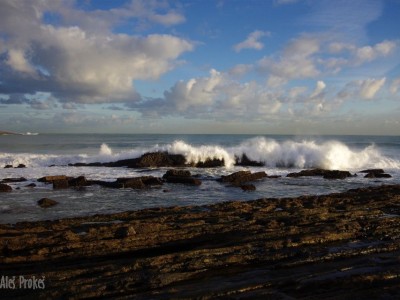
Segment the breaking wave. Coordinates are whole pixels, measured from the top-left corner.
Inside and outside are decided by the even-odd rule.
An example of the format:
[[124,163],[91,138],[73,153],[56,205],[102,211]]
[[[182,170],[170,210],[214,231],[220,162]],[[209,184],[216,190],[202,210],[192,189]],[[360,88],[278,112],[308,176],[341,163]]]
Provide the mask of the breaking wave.
[[382,154],[376,146],[372,144],[362,149],[353,149],[341,142],[333,140],[319,143],[312,140],[295,141],[291,140],[281,142],[276,140],[262,137],[257,137],[246,140],[235,146],[226,147],[217,145],[192,145],[180,140],[164,145],[157,145],[116,152],[104,143],[100,147],[98,154],[92,155],[85,154],[73,155],[27,154],[0,153],[0,166],[24,164],[28,166],[46,167],[52,165],[65,165],[80,162],[86,163],[95,162],[107,162],[138,157],[146,152],[166,151],[172,154],[182,154],[188,162],[203,162],[209,159],[223,159],[227,168],[234,166],[236,160],[244,154],[251,160],[264,163],[267,167],[284,168],[310,168],[339,169],[347,170],[365,168],[381,168],[400,169],[400,162],[399,158],[388,157]]

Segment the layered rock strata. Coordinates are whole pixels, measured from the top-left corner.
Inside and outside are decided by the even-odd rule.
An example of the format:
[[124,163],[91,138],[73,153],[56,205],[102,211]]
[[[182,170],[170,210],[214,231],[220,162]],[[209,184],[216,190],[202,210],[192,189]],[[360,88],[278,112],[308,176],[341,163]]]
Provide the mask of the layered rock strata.
[[110,298],[127,299],[214,298],[303,299],[400,299],[400,184],[351,190],[347,192],[320,196],[304,196],[296,198],[262,199],[245,202],[228,202],[205,206],[158,208],[107,215],[8,225],[0,225],[0,274],[7,277],[44,278],[45,287],[41,289],[1,289],[2,299]]

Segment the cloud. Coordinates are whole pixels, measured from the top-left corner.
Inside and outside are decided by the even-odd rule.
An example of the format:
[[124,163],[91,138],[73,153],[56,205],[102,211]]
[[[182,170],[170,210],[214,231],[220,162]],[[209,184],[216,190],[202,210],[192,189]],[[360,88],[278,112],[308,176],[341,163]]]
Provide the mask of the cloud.
[[[3,83],[0,87],[0,93],[6,94],[21,93],[50,92],[62,102],[89,103],[99,103],[125,101],[129,99],[141,99],[133,87],[134,80],[154,80],[173,69],[181,63],[178,59],[182,53],[193,50],[194,44],[190,41],[170,35],[162,34],[154,34],[146,36],[134,36],[112,32],[113,27],[119,23],[112,23],[117,16],[123,19],[135,17],[169,26],[183,21],[183,17],[178,12],[167,10],[163,15],[156,10],[165,9],[158,1],[133,1],[128,8],[105,11],[84,12],[71,6],[68,1],[29,1],[29,3],[21,3],[7,0],[0,3],[0,67],[4,70],[0,75],[0,79]],[[55,24],[46,24],[45,17],[49,12],[60,15],[60,21]],[[73,27],[72,22],[79,19]],[[105,16],[108,11],[112,16]]]
[[386,81],[386,77],[379,79],[372,79],[356,80],[351,82],[347,84],[343,90],[338,93],[338,97],[343,100],[350,99],[356,97],[366,100],[370,100],[374,98],[376,94],[384,85]]
[[393,79],[391,84],[390,87],[390,91],[392,95],[397,94],[398,90],[399,92],[400,86],[400,77]]
[[256,30],[249,34],[246,40],[237,44],[233,47],[236,52],[239,52],[244,49],[252,49],[259,50],[263,49],[264,45],[259,41],[259,39],[265,36],[269,36],[271,32],[263,32],[265,31]]
[[273,87],[287,82],[292,79],[314,78],[321,72],[318,70],[314,56],[320,51],[320,42],[317,37],[303,36],[291,41],[284,50],[282,55],[278,58],[270,57],[265,57],[257,62],[257,67],[260,72],[269,74],[269,85]]

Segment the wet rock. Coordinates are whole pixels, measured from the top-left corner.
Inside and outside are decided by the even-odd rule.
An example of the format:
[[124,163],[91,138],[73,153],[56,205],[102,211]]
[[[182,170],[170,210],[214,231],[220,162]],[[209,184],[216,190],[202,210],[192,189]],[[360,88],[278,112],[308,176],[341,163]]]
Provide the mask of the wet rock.
[[38,179],[39,182],[51,183],[56,180],[68,180],[68,177],[64,175],[57,175],[55,176],[46,176]]
[[178,183],[190,185],[201,185],[202,183],[200,179],[195,178],[191,175],[190,171],[186,170],[172,169],[173,170],[169,170],[163,175],[163,179],[169,183]]
[[138,189],[142,189],[146,188],[146,186],[141,179],[142,178],[118,178],[116,182],[121,185],[121,188],[127,188]]
[[15,168],[26,168],[26,165],[24,164],[20,164]]
[[71,187],[82,187],[90,185],[90,183],[86,180],[85,176],[78,176],[80,177],[73,178],[68,180],[68,185]]
[[236,161],[235,165],[240,166],[264,166],[264,163],[256,161],[250,160],[247,156],[246,154],[242,154],[241,158],[236,157]]
[[35,183],[29,183],[31,184],[26,185],[26,187],[31,188],[33,188],[37,186]]
[[267,198],[244,202],[233,201],[201,206],[163,207],[111,214],[37,222],[24,222],[13,224],[0,224],[0,263],[2,276],[14,276],[16,270],[22,270],[31,277],[45,278],[45,289],[30,290],[2,289],[2,299],[80,299],[84,298],[191,299],[223,299],[227,298],[250,299],[400,299],[399,278],[400,231],[399,218],[400,185],[382,185],[326,195],[314,195],[291,198]]
[[370,173],[377,174],[384,173],[386,172],[382,169],[365,169],[367,170],[363,170],[358,173]]
[[54,200],[47,198],[43,198],[39,200],[38,201],[37,203],[40,207],[45,208],[51,207],[57,204],[58,204],[58,202]]
[[299,172],[291,173],[287,174],[287,177],[292,177],[313,176],[321,176],[326,179],[344,179],[348,177],[351,177],[352,175],[350,172],[346,171],[335,170],[315,169],[310,169],[306,170],[303,170]]
[[264,178],[268,175],[264,172],[258,172],[252,173],[249,171],[239,171],[229,175],[223,176],[222,175],[220,179],[218,179],[218,181],[226,183],[230,183],[234,185],[240,186],[244,183],[259,180]]
[[7,165],[4,167],[5,169],[9,168],[13,168],[13,166],[11,165]]
[[363,177],[366,178],[390,178],[393,177],[389,174],[383,173],[376,173],[372,172],[367,174]]
[[352,175],[351,173],[347,171],[333,170],[327,170],[323,176],[324,179],[344,179],[350,177],[352,177]]
[[53,187],[53,189],[65,189],[69,188],[69,181],[66,179],[61,179],[59,180],[54,180],[52,181]]
[[10,192],[12,191],[12,187],[6,184],[0,183],[0,192]]
[[21,178],[6,178],[1,181],[1,183],[10,183],[23,182],[27,181],[27,179],[23,177],[19,177]]
[[207,160],[203,162],[199,162],[193,165],[196,167],[201,168],[210,168],[223,167],[225,164],[224,160],[219,159],[215,158],[212,159],[208,158]]

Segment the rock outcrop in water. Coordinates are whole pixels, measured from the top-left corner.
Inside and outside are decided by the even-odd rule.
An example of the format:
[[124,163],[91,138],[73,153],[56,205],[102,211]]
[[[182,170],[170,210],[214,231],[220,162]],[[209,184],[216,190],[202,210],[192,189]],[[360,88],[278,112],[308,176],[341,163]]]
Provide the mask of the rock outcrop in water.
[[12,187],[6,184],[0,183],[0,192],[10,192],[12,191]]
[[348,177],[352,177],[351,173],[347,171],[334,170],[316,169],[310,169],[306,170],[303,170],[299,172],[295,173],[291,173],[287,174],[287,177],[294,177],[313,176],[321,176],[326,179],[344,179]]
[[12,225],[0,225],[0,272],[2,276],[44,279],[44,289],[1,289],[1,299],[119,298],[124,299],[157,299],[186,298],[211,299],[215,298],[270,299],[400,299],[400,185],[357,189],[330,195],[275,199],[262,199],[245,202],[228,202],[205,206],[158,208],[116,214],[38,222],[25,222]]

